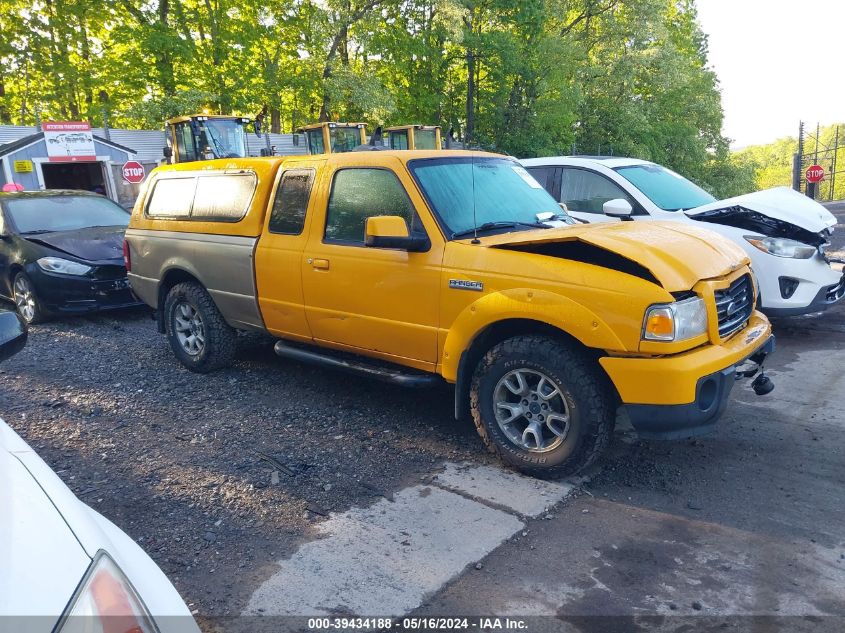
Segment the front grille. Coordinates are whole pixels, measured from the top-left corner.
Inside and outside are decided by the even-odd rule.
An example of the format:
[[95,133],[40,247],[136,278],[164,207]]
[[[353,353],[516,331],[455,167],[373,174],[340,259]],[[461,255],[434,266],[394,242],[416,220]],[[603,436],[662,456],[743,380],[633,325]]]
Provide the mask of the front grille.
[[714,291],[718,317],[719,333],[722,338],[727,337],[743,327],[749,319],[754,309],[754,291],[750,276],[744,275],[733,282],[728,288]]
[[98,266],[95,266],[91,274],[92,278],[99,280],[114,280],[125,279],[127,275],[126,268],[122,265],[102,265]]

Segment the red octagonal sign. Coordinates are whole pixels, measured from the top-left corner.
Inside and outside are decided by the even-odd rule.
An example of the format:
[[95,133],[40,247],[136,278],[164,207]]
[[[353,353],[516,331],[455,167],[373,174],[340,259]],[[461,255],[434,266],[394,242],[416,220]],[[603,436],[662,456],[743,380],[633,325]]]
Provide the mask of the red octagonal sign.
[[817,183],[821,181],[825,176],[825,172],[823,167],[819,165],[813,165],[808,167],[805,173],[807,182],[812,183]]
[[130,183],[135,184],[142,182],[145,176],[145,170],[142,164],[136,161],[127,161],[122,168],[122,173],[123,179]]

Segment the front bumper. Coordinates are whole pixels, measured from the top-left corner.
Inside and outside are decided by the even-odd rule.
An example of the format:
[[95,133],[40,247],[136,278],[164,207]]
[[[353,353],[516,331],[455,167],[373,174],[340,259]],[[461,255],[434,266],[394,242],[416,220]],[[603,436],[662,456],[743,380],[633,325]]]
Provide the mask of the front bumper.
[[[694,402],[688,404],[672,405],[648,405],[634,404],[626,406],[632,425],[643,439],[679,439],[704,434],[712,431],[726,408],[733,385],[737,381],[736,364],[722,370],[700,378],[696,385],[696,397]],[[759,350],[751,356],[760,365],[767,355],[774,351],[775,343],[775,336],[770,336]]]
[[[837,293],[837,289],[843,288],[843,273],[832,266],[830,261],[820,255],[804,260],[777,257],[762,253],[752,258],[760,293],[760,308],[767,316],[776,317],[795,316],[823,311],[843,298],[843,292]],[[788,297],[783,296],[780,281],[786,279],[797,285]]]
[[769,320],[755,311],[746,327],[721,344],[708,344],[687,352],[661,357],[602,357],[600,362],[615,386],[636,430],[644,437],[659,437],[666,438],[690,436],[709,431],[724,411],[735,379],[735,368],[751,357],[760,361],[775,348]]
[[32,282],[39,301],[45,310],[52,313],[83,313],[136,306],[141,304],[137,297],[133,294],[125,277],[102,279],[95,279],[85,276],[59,275],[43,271],[36,263],[27,268],[27,273]]
[[800,307],[794,307],[764,308],[766,315],[773,317],[781,317],[796,316],[820,312],[825,310],[842,300],[845,296],[845,275],[844,273],[837,283],[819,288],[818,292],[808,305]]

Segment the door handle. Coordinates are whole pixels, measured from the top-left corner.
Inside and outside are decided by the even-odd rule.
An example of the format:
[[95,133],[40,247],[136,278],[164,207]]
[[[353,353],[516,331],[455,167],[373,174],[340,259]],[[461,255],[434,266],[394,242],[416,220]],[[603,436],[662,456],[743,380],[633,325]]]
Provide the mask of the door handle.
[[316,258],[309,258],[308,261],[312,265],[314,269],[319,270],[329,270],[330,266],[330,263],[328,259]]

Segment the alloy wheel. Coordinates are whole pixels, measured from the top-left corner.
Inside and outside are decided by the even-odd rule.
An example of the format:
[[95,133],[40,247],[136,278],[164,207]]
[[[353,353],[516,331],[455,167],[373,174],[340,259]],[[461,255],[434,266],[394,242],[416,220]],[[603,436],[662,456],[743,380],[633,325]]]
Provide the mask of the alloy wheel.
[[188,355],[195,356],[201,354],[205,347],[205,330],[203,321],[201,316],[194,306],[185,301],[181,301],[174,306],[173,313],[174,332],[181,347]]
[[509,440],[522,449],[532,452],[545,452],[555,449],[565,440],[570,428],[570,412],[560,386],[545,373],[532,369],[523,368],[510,371],[498,381],[493,394],[495,416],[498,424]]
[[15,303],[19,312],[26,322],[30,322],[34,319],[36,312],[36,301],[34,291],[27,279],[19,274],[14,283],[14,297]]

